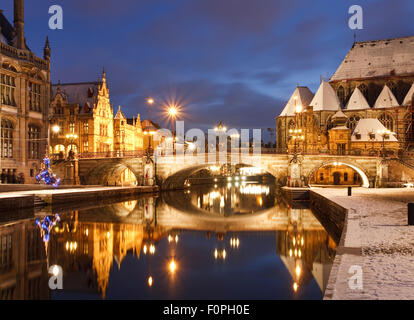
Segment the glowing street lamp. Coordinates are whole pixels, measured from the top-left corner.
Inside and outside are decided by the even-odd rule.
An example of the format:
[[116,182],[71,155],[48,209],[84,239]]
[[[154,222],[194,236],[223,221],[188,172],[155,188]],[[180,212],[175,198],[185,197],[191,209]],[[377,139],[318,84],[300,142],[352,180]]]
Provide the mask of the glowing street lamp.
[[384,130],[377,130],[377,134],[379,134],[382,138],[382,155],[384,159],[386,157],[385,144],[385,139],[389,139],[390,135],[394,133],[387,129],[382,129]]
[[56,125],[55,124],[52,128],[53,133],[57,134],[58,133],[60,132],[60,126]]
[[172,124],[173,142],[173,150],[174,148],[176,139],[175,138],[175,123],[176,119],[178,116],[179,111],[178,108],[180,107],[173,105],[169,105],[167,111],[168,116],[172,119]]

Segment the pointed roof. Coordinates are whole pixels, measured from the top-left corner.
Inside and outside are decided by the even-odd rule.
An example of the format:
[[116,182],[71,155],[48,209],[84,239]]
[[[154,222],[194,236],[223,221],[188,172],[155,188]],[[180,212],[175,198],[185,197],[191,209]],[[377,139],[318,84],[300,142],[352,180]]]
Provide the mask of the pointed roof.
[[[368,141],[372,142],[373,141],[382,142],[383,140],[382,135],[377,132],[387,130],[385,126],[376,118],[368,118],[359,120],[351,137],[351,141]],[[386,142],[398,142],[397,138],[392,134],[390,134],[387,139],[384,140]],[[375,134],[374,139],[370,139],[370,134]],[[357,139],[357,134],[361,135],[360,139]]]
[[295,108],[297,105],[301,105],[303,107],[308,106],[310,103],[314,95],[313,94],[309,89],[308,87],[300,87],[298,86],[293,93],[285,107],[281,113],[280,116],[294,116],[295,114]]
[[414,83],[413,83],[404,100],[402,105],[405,106],[409,106],[411,105],[413,101],[414,91]]
[[114,119],[119,119],[117,120],[125,119],[126,119],[126,118],[121,109],[121,108],[120,104],[119,107]]
[[356,87],[351,96],[347,104],[345,109],[348,110],[361,110],[370,109],[370,106],[362,92],[360,91],[358,87]]
[[312,100],[310,104],[313,108],[314,111],[335,111],[340,110],[340,103],[338,97],[333,89],[329,83],[324,80],[322,80],[321,84]]
[[349,118],[341,111],[343,110],[340,110],[336,112],[332,117],[332,119],[339,118]]
[[377,99],[375,103],[374,108],[383,108],[396,107],[400,105],[392,92],[387,85],[384,85],[384,87]]

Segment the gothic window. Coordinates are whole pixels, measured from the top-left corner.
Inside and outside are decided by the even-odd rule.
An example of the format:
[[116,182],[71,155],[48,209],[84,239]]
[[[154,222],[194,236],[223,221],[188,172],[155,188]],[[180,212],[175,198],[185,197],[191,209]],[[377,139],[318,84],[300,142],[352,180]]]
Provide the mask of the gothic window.
[[3,119],[1,122],[0,148],[0,152],[1,158],[12,158],[13,156],[13,124],[11,121]]
[[337,92],[338,97],[342,105],[345,105],[345,91],[343,87],[341,86],[339,86]]
[[356,115],[353,115],[348,119],[347,126],[351,131],[352,132],[353,132],[356,126],[360,119],[360,116]]
[[364,84],[362,84],[358,87],[362,94],[366,97],[367,95],[367,86]]
[[9,75],[1,74],[0,77],[0,87],[1,103],[7,105],[11,106],[15,106],[16,105],[15,100],[15,78]]
[[384,113],[379,117],[379,120],[388,130],[393,131],[394,129],[393,119],[390,114]]
[[88,143],[88,141],[84,141],[83,146],[83,151],[85,152],[89,152]]
[[83,132],[84,134],[88,134],[89,129],[88,124],[88,122],[84,122],[83,125]]
[[40,128],[37,127],[29,124],[28,133],[29,140],[28,145],[28,153],[29,159],[39,159],[40,155]]
[[40,112],[41,110],[41,85],[36,83],[30,82],[29,83],[29,109],[32,111]]
[[75,132],[75,123],[71,122],[69,125],[69,129],[70,133],[74,134]]

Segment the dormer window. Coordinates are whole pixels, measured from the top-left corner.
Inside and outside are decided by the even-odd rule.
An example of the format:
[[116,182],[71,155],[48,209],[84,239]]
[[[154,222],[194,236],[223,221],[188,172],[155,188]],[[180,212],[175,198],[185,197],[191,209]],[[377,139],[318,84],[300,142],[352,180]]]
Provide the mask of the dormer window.
[[372,140],[376,139],[375,138],[375,133],[371,132],[370,134],[369,132],[369,138]]
[[359,133],[355,133],[355,136],[357,140],[360,140],[361,138],[361,134]]

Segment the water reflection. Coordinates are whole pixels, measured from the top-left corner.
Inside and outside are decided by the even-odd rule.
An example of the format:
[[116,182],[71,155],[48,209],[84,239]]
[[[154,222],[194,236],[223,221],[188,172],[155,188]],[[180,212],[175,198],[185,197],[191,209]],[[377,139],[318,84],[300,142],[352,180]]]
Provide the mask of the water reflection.
[[[69,298],[206,299],[240,298],[261,299],[284,298],[321,298],[326,285],[335,252],[336,244],[313,215],[309,209],[295,209],[278,202],[273,187],[259,184],[246,184],[238,186],[234,184],[230,188],[226,185],[214,188],[202,187],[185,191],[167,193],[158,198],[141,198],[107,205],[60,212],[45,247],[43,243],[44,235],[32,219],[0,225],[0,299]],[[62,266],[64,278],[63,290],[51,292],[48,288],[48,264]],[[47,216],[52,216],[52,212],[39,212],[37,220],[42,221]],[[225,203],[221,207],[221,197]]]

